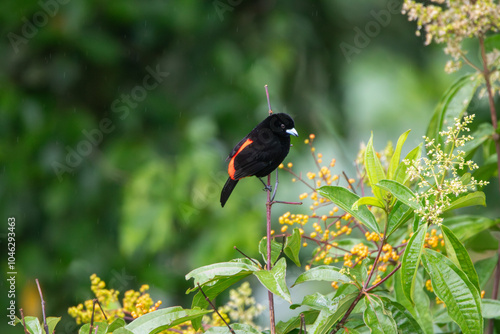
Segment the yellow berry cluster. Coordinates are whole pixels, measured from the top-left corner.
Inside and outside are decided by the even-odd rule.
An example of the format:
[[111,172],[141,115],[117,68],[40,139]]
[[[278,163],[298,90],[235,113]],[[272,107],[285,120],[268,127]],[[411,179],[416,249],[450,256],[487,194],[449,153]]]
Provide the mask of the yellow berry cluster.
[[[119,291],[112,289],[106,289],[105,282],[100,279],[96,274],[90,276],[91,284],[91,289],[106,314],[108,324],[118,318],[123,318],[126,314],[130,314],[134,319],[142,315],[156,310],[161,304],[161,300],[154,303],[150,296],[146,291],[150,289],[148,285],[143,285],[139,291],[130,290],[125,292],[121,307],[118,299]],[[68,313],[76,320],[77,324],[90,323],[93,310],[93,300],[88,300],[83,303],[69,308]],[[97,306],[94,313],[94,321],[106,321],[98,306]]]
[[391,245],[387,243],[387,244],[384,245],[382,249],[384,253],[382,253],[380,258],[382,262],[389,262],[392,258],[392,260],[397,261],[398,260],[400,256],[398,255],[397,251],[394,250]]
[[426,233],[426,238],[424,247],[431,248],[437,248],[440,244],[440,246],[444,246],[444,242],[442,234],[437,235],[437,231],[436,229],[432,229],[430,233]]
[[[110,323],[118,317],[124,317],[123,309],[114,307],[118,301],[119,291],[112,289],[106,289],[105,282],[100,279],[96,274],[90,275],[91,285],[91,290],[106,313],[108,323]],[[68,309],[68,314],[74,318],[78,324],[89,323],[92,317],[94,307],[94,303],[92,299],[85,301],[83,304],[81,303]],[[94,321],[106,321],[104,316],[96,304],[94,315]]]
[[335,243],[329,244],[325,244],[327,245],[322,248],[316,248],[317,254],[314,258],[314,261],[318,262],[322,261],[326,265],[330,264],[333,262],[338,262],[338,260],[330,256],[326,256],[329,254],[329,250],[334,246],[337,246],[337,243],[333,242]]
[[428,279],[425,284],[426,289],[431,292],[433,292],[432,284],[430,279]]
[[375,232],[367,232],[366,231],[365,236],[368,241],[379,241],[382,236],[383,238],[383,234],[379,234]]
[[125,297],[123,301],[123,309],[131,314],[132,318],[136,318],[148,313],[155,311],[162,304],[161,300],[154,303],[149,293],[146,292],[150,289],[148,285],[142,285],[139,291],[130,290],[125,293]]
[[297,224],[302,226],[306,224],[309,220],[309,216],[308,215],[298,214],[291,214],[290,212],[286,212],[286,213],[279,217],[279,223],[283,225],[284,224],[290,225]]
[[372,285],[375,285],[379,283],[382,279],[380,275],[377,275],[375,280],[373,281]]
[[367,257],[370,253],[367,246],[362,243],[360,243],[352,247],[350,253],[345,253],[344,256],[344,266],[351,267],[353,266],[352,257],[356,255],[355,262],[356,263],[360,261],[361,261]]

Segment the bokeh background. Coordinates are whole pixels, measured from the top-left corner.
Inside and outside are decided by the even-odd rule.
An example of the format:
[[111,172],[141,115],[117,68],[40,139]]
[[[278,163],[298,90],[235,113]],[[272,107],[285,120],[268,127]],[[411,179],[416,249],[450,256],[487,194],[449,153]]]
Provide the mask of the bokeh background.
[[[233,245],[257,258],[257,244],[265,232],[265,194],[259,181],[250,179],[240,183],[224,209],[219,206],[219,193],[227,175],[225,159],[233,146],[268,114],[264,85],[268,84],[274,111],[293,115],[300,138],[292,138],[293,147],[287,161],[293,161],[295,170],[305,172],[314,168],[305,139],[311,133],[316,134],[316,146],[326,159],[337,158],[337,172],[353,173],[352,165],[361,143],[374,131],[376,148],[380,150],[406,130],[412,129],[406,151],[419,143],[438,99],[458,75],[448,75],[442,70],[447,59],[439,47],[423,47],[423,40],[415,35],[415,25],[399,13],[401,0],[319,1],[265,1],[125,0],[119,1],[11,0],[0,3],[0,224],[2,271],[2,315],[7,301],[5,294],[7,217],[16,217],[16,302],[27,314],[38,315],[39,301],[34,278],[42,283],[48,315],[64,317],[58,332],[76,332],[74,321],[67,314],[67,308],[91,298],[89,276],[95,273],[120,292],[148,282],[154,299],[162,299],[164,306],[181,305],[189,308],[191,296],[184,295],[190,284],[183,275],[199,266],[238,257]],[[282,173],[279,199],[296,201],[305,188],[290,181],[292,176]],[[0,323],[1,332],[11,333],[4,316]],[[273,212],[278,216],[290,208],[276,206]]]

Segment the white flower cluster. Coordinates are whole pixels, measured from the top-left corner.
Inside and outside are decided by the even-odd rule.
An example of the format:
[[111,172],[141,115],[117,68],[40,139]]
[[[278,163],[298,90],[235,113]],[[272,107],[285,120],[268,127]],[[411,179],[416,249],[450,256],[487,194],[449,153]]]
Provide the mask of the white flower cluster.
[[252,290],[248,282],[245,282],[235,290],[231,289],[228,303],[221,307],[219,311],[229,315],[231,321],[250,325],[256,327],[253,320],[264,311],[265,307],[263,305],[256,303],[255,299],[252,295]]
[[[432,0],[422,3],[412,0],[405,0],[402,9],[403,14],[407,14],[410,21],[417,21],[417,36],[420,36],[423,27],[425,29],[426,45],[429,45],[433,41],[437,43],[446,43],[445,52],[453,57],[446,65],[445,70],[450,73],[459,69],[462,64],[460,58],[464,59],[468,61],[465,57],[465,52],[461,46],[463,40],[471,37],[482,38],[490,31],[497,32],[500,30],[500,5],[493,0],[479,0],[475,1],[465,0]],[[491,53],[488,60],[488,67],[493,67],[498,66],[499,58],[497,53]]]
[[462,121],[459,119],[455,119],[453,126],[448,127],[446,131],[440,132],[440,136],[445,138],[444,147],[433,139],[424,136],[425,144],[428,151],[428,157],[424,157],[417,161],[413,161],[403,160],[405,164],[409,165],[408,172],[411,180],[417,180],[417,200],[423,202],[423,207],[415,212],[424,220],[431,223],[438,224],[442,222],[441,214],[447,209],[455,198],[469,191],[474,191],[479,187],[485,186],[489,183],[481,180],[479,181],[469,174],[460,177],[457,173],[461,170],[473,171],[479,167],[471,160],[465,160],[466,152],[460,149],[469,141],[474,138],[469,135],[460,134],[471,130],[466,126],[473,121],[474,115],[464,117]]

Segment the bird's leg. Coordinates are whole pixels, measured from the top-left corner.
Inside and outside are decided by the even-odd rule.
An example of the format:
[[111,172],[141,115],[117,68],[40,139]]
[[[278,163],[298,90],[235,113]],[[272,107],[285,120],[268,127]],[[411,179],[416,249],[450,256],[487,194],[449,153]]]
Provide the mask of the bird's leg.
[[276,169],[276,180],[274,189],[273,193],[271,197],[271,202],[274,201],[275,196],[277,191],[279,181],[278,183],[278,169]]
[[271,192],[269,191],[272,191],[272,187],[271,186],[266,184],[262,179],[258,177],[258,178],[262,183],[264,185],[264,189],[263,190]]

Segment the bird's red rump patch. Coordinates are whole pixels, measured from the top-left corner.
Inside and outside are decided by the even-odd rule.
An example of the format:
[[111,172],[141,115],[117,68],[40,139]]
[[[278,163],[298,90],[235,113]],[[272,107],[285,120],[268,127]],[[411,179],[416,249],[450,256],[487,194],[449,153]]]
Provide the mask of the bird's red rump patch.
[[232,179],[234,180],[235,169],[234,166],[234,160],[236,157],[242,150],[253,142],[251,139],[247,139],[241,146],[231,159],[228,166],[228,173],[231,178]]

